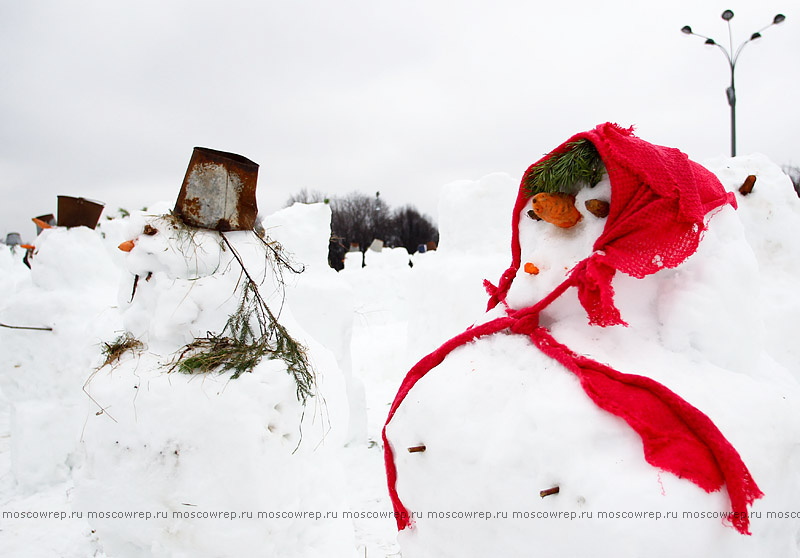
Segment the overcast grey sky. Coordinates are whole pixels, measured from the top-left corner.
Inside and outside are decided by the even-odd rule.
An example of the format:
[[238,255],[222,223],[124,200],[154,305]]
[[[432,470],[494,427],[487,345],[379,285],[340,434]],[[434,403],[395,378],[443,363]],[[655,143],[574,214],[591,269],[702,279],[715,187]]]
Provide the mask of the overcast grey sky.
[[607,121],[636,126],[637,134],[650,142],[678,147],[697,160],[729,154],[730,112],[724,95],[731,74],[721,51],[679,31],[684,24],[727,45],[728,29],[720,15],[724,9],[733,9],[734,48],[781,12],[787,19],[745,48],[736,69],[738,153],[762,152],[779,164],[800,164],[798,89],[800,45],[800,11],[796,0],[729,1],[681,0],[660,3],[624,0],[553,2],[513,0],[260,0],[136,0],[0,0],[0,233],[19,230],[27,240],[35,233],[30,217],[54,211],[59,193],[103,200],[111,211],[176,199],[194,145],[239,153],[259,163],[259,202],[262,213],[281,208],[289,196],[303,187],[331,194],[380,191],[390,206],[411,203],[435,217],[439,188],[447,182],[503,171],[518,179],[529,164],[573,134]]

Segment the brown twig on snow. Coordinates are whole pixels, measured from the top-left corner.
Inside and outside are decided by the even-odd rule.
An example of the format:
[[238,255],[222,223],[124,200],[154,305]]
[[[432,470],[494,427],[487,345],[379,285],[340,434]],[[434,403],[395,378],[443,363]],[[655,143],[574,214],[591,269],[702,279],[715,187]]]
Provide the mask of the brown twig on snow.
[[44,331],[53,331],[52,327],[46,327],[24,326],[17,326],[0,323],[0,327],[3,327],[11,329],[31,330]]
[[426,451],[426,446],[424,445],[419,445],[417,446],[409,447],[408,450],[409,453],[415,453],[422,452]]
[[556,486],[549,489],[544,490],[540,491],[540,497],[544,498],[545,497],[551,495],[558,494],[560,490],[560,486]]
[[752,191],[757,177],[754,175],[748,175],[741,187],[739,189],[739,193],[744,196],[749,195]]

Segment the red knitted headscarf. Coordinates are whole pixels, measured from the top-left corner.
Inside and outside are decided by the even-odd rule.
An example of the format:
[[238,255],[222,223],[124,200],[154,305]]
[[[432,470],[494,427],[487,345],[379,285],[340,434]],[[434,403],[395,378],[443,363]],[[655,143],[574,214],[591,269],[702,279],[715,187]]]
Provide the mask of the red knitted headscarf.
[[[607,122],[593,130],[577,134],[529,168],[522,179],[535,167],[552,156],[565,152],[573,142],[582,139],[591,140],[604,163],[611,183],[610,211],[603,232],[593,245],[595,253],[581,262],[574,274],[580,300],[593,324],[604,326],[624,323],[613,303],[613,291],[610,283],[617,269],[638,279],[664,268],[674,268],[695,252],[705,228],[705,216],[727,202],[736,207],[735,197],[724,189],[716,177],[677,149],[653,145],[634,136],[632,131]],[[521,184],[512,219],[512,264],[502,277],[490,300],[489,307],[493,307],[504,298],[520,266],[519,220],[522,209],[529,203],[529,195]]]
[[[737,452],[707,416],[658,382],[646,377],[622,373],[574,352],[558,342],[538,323],[539,312],[574,285],[591,324],[602,326],[625,324],[613,300],[612,279],[618,270],[638,279],[664,268],[675,268],[695,252],[706,227],[705,221],[710,212],[727,204],[737,207],[733,194],[726,192],[716,177],[676,149],[653,145],[634,136],[631,130],[607,123],[573,137],[525,171],[512,218],[512,263],[496,287],[486,282],[490,310],[504,299],[520,267],[519,218],[529,201],[524,179],[532,169],[553,155],[565,152],[576,140],[587,139],[594,145],[603,161],[611,183],[610,210],[603,232],[593,245],[594,252],[575,266],[565,281],[535,305],[518,310],[507,308],[508,315],[466,330],[417,363],[407,374],[390,409],[387,425],[414,384],[456,348],[474,339],[505,330],[528,336],[539,349],[579,377],[583,390],[599,407],[625,420],[642,437],[645,459],[654,466],[691,481],[710,493],[726,485],[732,508],[729,521],[740,533],[749,534],[747,507],[762,494]],[[385,425],[383,434],[387,479],[399,529],[410,526],[409,513],[400,500],[396,487],[397,472]]]

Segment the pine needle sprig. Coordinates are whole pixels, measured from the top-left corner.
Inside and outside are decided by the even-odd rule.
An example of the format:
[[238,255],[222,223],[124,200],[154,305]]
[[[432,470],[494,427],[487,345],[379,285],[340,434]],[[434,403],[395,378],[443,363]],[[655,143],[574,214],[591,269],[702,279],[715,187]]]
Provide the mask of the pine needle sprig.
[[275,347],[274,354],[279,355],[287,366],[287,372],[293,376],[296,384],[296,395],[298,400],[305,403],[309,397],[313,397],[315,388],[315,377],[307,357],[306,348],[294,339],[281,324],[275,322]]
[[209,333],[207,337],[199,338],[186,345],[170,372],[177,367],[178,371],[189,374],[196,373],[207,373],[218,369],[220,373],[233,370],[232,379],[238,378],[241,374],[252,370],[264,356],[269,353],[268,347],[261,343],[242,344],[230,337],[222,335],[214,335]]
[[308,359],[306,348],[292,337],[283,325],[281,325],[260,294],[257,285],[247,270],[240,256],[224,234],[220,233],[225,243],[241,267],[244,281],[240,302],[236,309],[229,317],[220,334],[208,333],[206,337],[198,338],[186,345],[174,361],[169,371],[177,370],[184,373],[205,373],[215,371],[224,372],[233,371],[231,378],[236,379],[242,374],[253,370],[263,358],[282,360],[295,381],[297,398],[304,406],[309,397],[313,397],[315,388],[315,375]]
[[135,353],[144,349],[144,344],[133,336],[131,333],[127,332],[118,337],[112,343],[103,342],[103,346],[100,353],[105,357],[105,362],[98,368],[102,368],[119,360],[125,353],[130,351]]
[[588,139],[582,139],[566,144],[566,151],[551,156],[531,169],[524,178],[524,186],[530,197],[542,192],[576,194],[585,185],[592,187],[601,181],[606,170],[600,156],[593,144]]

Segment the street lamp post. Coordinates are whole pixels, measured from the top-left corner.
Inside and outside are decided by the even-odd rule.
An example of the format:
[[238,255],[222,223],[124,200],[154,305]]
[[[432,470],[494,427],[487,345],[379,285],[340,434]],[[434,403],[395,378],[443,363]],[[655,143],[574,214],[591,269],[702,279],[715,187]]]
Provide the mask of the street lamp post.
[[729,34],[729,46],[730,50],[719,44],[713,39],[693,32],[690,26],[684,26],[681,30],[684,34],[697,36],[705,39],[705,44],[716,46],[723,52],[729,64],[731,75],[731,81],[730,85],[726,90],[726,95],[731,111],[731,156],[736,157],[736,129],[735,108],[736,104],[735,81],[734,74],[735,70],[735,66],[741,52],[746,44],[761,37],[761,33],[767,28],[785,21],[785,16],[782,14],[775,15],[772,22],[763,28],[751,34],[750,38],[743,42],[734,53],[732,34],[730,21],[735,14],[730,10],[725,10],[721,15],[722,19],[727,22]]

